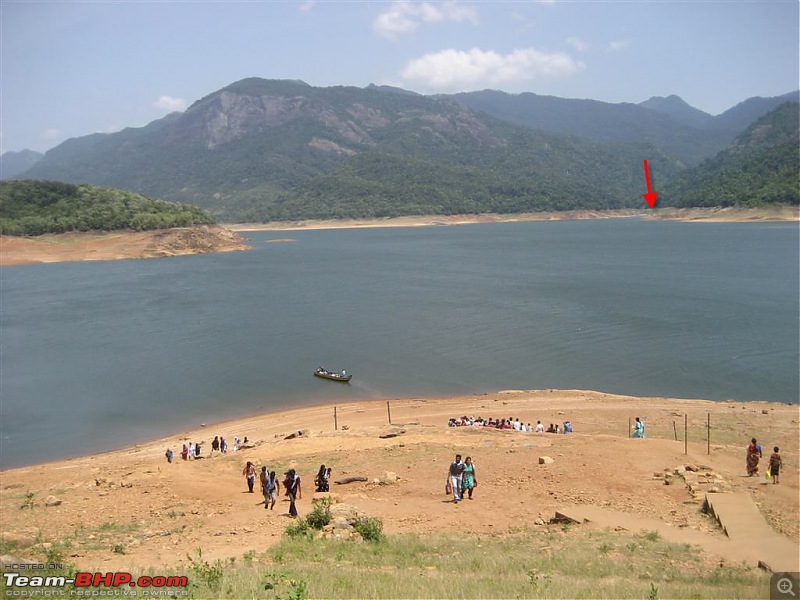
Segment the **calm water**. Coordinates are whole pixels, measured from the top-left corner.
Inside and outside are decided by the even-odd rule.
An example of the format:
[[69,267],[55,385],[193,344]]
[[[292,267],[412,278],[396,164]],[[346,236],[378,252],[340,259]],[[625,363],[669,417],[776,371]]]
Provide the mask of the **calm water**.
[[[48,264],[0,269],[0,347],[0,465],[7,467],[108,449],[271,408],[316,403],[339,398],[358,399],[480,392],[513,388],[581,388],[636,395],[798,402],[798,264],[799,248],[797,224],[698,224],[616,220],[604,221],[495,224],[456,227],[249,233],[256,251],[152,260]],[[355,373],[351,386],[336,385],[310,376],[318,364]],[[268,239],[294,237],[295,243],[267,243]]]

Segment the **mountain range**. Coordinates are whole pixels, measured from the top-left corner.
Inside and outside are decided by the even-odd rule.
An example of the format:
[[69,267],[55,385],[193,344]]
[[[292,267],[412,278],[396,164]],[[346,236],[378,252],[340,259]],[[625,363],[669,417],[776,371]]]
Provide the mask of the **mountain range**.
[[[222,220],[239,221],[315,218],[376,217],[428,213],[511,212],[581,208],[614,208],[640,206],[643,184],[642,159],[648,159],[655,189],[723,150],[754,120],[798,94],[769,98],[752,98],[716,117],[693,108],[676,96],[653,98],[641,104],[618,104],[489,91],[450,95],[425,96],[388,86],[315,88],[301,81],[253,79],[240,80],[195,102],[184,113],[174,113],[142,127],[66,140],[16,177],[92,184],[129,190],[158,198],[203,206]],[[10,177],[3,154],[2,177]]]

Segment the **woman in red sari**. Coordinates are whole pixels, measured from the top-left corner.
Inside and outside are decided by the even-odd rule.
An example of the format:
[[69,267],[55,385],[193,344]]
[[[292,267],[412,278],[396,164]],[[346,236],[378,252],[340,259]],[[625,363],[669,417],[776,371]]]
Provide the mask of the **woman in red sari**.
[[752,476],[758,474],[758,465],[759,461],[762,456],[762,450],[761,446],[757,444],[756,438],[751,438],[751,444],[747,447],[746,465],[748,476]]

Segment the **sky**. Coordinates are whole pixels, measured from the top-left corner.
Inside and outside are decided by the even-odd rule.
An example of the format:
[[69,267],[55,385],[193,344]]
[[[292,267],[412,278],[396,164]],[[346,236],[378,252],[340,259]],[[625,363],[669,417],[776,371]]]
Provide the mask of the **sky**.
[[641,102],[653,96],[678,95],[694,107],[716,115],[752,96],[775,96],[799,89],[800,3],[796,0],[705,0],[641,1],[636,0],[418,1],[343,1],[189,0],[81,1],[0,0],[0,153],[28,149],[44,152],[70,138],[143,126],[174,111],[182,111],[201,98],[243,78],[298,79],[315,86],[389,84],[426,94],[491,89],[615,102]]

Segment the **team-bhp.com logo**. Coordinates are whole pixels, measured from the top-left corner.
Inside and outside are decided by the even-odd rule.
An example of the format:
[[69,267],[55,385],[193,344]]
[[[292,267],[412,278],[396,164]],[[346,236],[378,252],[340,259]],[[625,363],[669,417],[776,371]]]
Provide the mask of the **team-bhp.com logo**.
[[[141,576],[134,578],[130,572],[113,572],[103,573],[77,572],[74,577],[56,576],[51,575],[45,576],[22,574],[15,572],[4,572],[3,576],[6,589],[5,596],[30,597],[78,596],[86,597],[113,596],[134,596],[171,597],[188,596],[188,578],[184,576]],[[68,586],[73,586],[71,590],[64,590]]]

